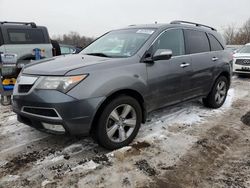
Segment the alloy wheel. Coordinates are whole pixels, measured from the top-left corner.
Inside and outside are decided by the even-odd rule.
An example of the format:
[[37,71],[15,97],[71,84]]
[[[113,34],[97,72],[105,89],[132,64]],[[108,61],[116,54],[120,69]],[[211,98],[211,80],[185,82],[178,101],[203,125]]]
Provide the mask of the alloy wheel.
[[121,104],[112,111],[108,117],[106,124],[106,132],[109,139],[114,142],[119,143],[123,142],[124,141],[131,136],[136,126],[137,121],[137,117],[135,109],[131,105],[127,104]]
[[225,81],[220,81],[217,86],[216,91],[215,97],[215,101],[217,104],[221,104],[224,100],[226,96],[227,91],[227,87]]

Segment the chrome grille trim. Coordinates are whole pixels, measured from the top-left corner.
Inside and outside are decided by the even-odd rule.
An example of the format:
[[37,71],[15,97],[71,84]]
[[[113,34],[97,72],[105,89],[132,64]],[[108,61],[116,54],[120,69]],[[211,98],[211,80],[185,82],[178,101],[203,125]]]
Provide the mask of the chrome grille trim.
[[[60,115],[57,111],[56,109],[52,108],[40,107],[28,106],[24,106],[21,108],[21,112],[25,114],[34,116],[48,119],[55,120],[62,120],[61,116]],[[33,109],[31,108],[38,109],[49,110],[53,110],[57,115],[59,117],[53,117],[41,115],[36,114],[28,112],[27,112],[23,109],[28,108]]]

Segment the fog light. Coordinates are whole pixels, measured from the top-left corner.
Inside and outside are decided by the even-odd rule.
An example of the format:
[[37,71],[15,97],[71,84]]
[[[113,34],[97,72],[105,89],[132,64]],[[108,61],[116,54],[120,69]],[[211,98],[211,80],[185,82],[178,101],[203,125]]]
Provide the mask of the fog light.
[[48,130],[55,131],[59,133],[64,133],[65,131],[64,127],[62,125],[50,124],[46,123],[42,123],[43,127]]

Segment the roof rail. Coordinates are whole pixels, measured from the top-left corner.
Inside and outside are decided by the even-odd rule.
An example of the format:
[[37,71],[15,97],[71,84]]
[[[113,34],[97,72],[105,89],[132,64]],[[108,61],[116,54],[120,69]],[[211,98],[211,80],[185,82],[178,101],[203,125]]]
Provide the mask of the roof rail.
[[2,21],[4,22],[0,22],[0,24],[18,24],[25,25],[29,25],[33,28],[36,28],[37,27],[35,23],[33,22],[14,22]]
[[210,29],[214,31],[217,31],[215,28],[205,25],[197,23],[185,21],[177,20],[173,21],[169,24],[183,24],[181,23],[186,24],[194,25],[198,27],[205,27]]

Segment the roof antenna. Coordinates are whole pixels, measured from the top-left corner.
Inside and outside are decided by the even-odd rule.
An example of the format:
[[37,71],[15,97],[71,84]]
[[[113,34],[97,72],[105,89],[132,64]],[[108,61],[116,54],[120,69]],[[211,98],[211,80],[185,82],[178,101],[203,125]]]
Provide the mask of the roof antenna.
[[155,24],[157,24],[157,21],[155,21]]

